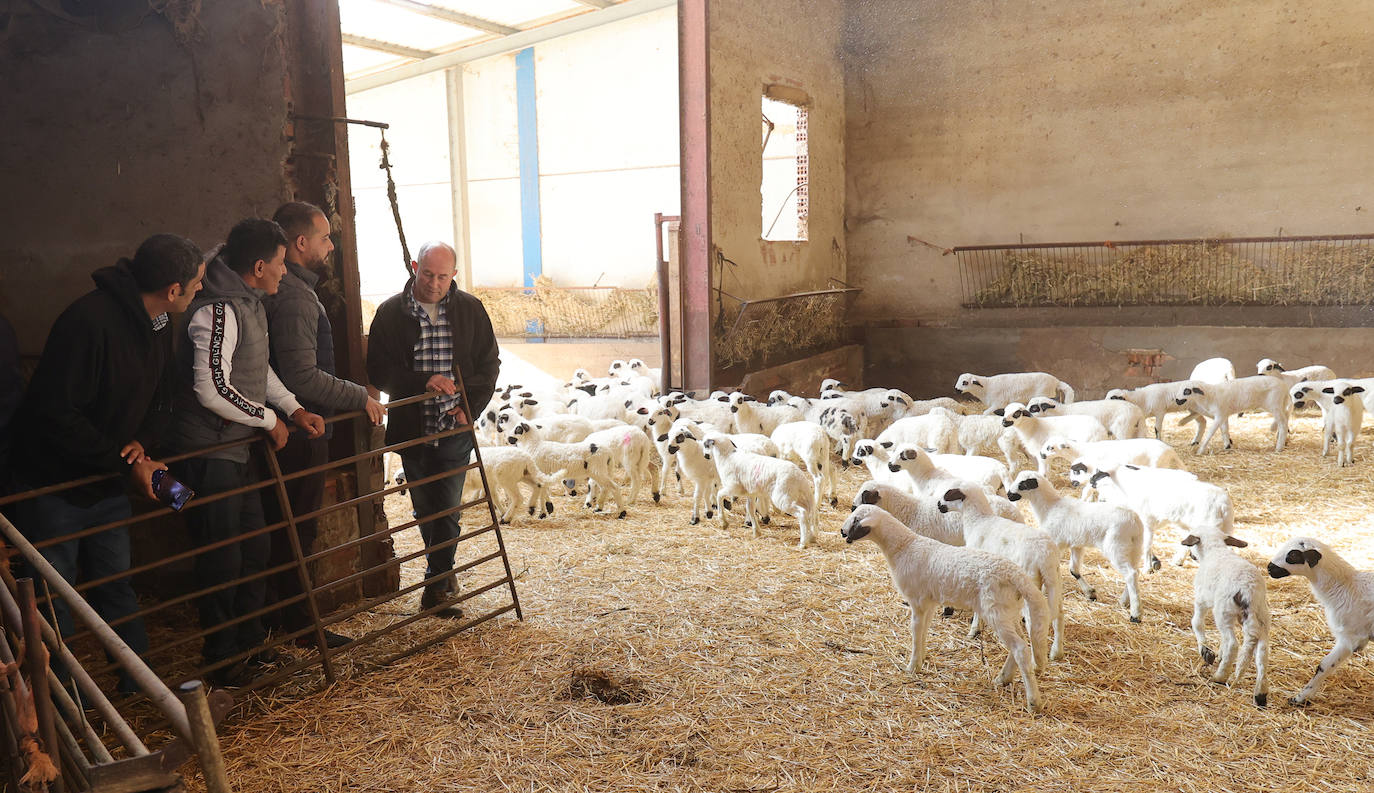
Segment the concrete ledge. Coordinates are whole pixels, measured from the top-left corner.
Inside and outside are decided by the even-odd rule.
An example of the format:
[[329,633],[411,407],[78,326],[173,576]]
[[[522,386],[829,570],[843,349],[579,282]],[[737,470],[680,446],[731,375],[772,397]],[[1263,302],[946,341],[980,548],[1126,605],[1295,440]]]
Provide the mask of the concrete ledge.
[[773,390],[781,389],[797,395],[817,396],[820,380],[833,377],[856,388],[862,385],[864,372],[864,348],[860,345],[848,345],[830,351],[747,374],[738,389],[763,400]]
[[1345,377],[1374,376],[1374,362],[1367,353],[1374,341],[1374,327],[1228,327],[1196,325],[1178,327],[1137,326],[991,327],[945,327],[867,328],[865,350],[865,383],[902,388],[917,397],[954,396],[953,384],[963,371],[985,374],[1030,370],[1049,371],[1074,386],[1080,398],[1100,398],[1109,389],[1186,378],[1196,363],[1218,355],[1232,360],[1239,376],[1255,374],[1256,361],[1269,356],[1291,368],[1316,363],[1326,364]]

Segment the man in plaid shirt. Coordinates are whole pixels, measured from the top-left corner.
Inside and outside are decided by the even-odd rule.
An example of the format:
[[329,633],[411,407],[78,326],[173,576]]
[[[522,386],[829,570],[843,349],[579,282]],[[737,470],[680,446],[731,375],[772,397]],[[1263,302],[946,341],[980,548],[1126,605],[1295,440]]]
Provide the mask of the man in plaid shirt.
[[[427,436],[427,441],[400,450],[405,476],[411,483],[467,465],[474,445],[471,430],[432,438],[470,423],[468,416],[480,414],[492,397],[499,369],[499,351],[489,317],[480,300],[454,286],[456,252],[443,242],[427,242],[420,248],[412,267],[414,275],[403,291],[379,305],[368,336],[367,369],[372,384],[396,400],[430,391],[439,392],[438,398],[388,411],[387,445]],[[458,511],[422,523],[419,528],[427,550],[426,586],[420,602],[421,611],[435,609],[435,615],[459,619],[463,612],[454,606],[441,606],[456,589],[452,576],[442,575],[453,568],[456,541],[460,533]],[[417,519],[460,505],[466,472],[459,472],[409,489]]]

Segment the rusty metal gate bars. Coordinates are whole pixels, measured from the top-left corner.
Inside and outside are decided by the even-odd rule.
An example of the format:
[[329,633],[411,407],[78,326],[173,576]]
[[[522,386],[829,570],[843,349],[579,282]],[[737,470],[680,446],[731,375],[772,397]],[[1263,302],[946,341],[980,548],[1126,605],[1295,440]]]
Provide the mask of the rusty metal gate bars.
[[[114,759],[104,740],[114,740],[113,749],[132,758],[151,754],[138,734],[150,735],[170,727],[183,742],[195,739],[186,713],[212,710],[195,706],[195,696],[206,696],[193,682],[201,676],[302,637],[313,639],[313,651],[239,688],[239,697],[318,663],[327,682],[336,680],[335,658],[342,653],[353,652],[443,609],[506,586],[509,602],[402,647],[380,659],[368,659],[379,665],[389,664],[508,612],[524,618],[478,446],[470,464],[420,479],[358,495],[301,515],[294,512],[287,496],[286,482],[473,430],[471,423],[440,433],[390,445],[286,474],[273,452],[261,438],[228,443],[162,460],[173,463],[240,445],[263,443],[269,477],[234,489],[193,499],[186,510],[234,496],[273,488],[284,519],[219,541],[169,553],[122,573],[70,586],[44,560],[39,549],[116,528],[167,518],[174,513],[165,507],[31,544],[16,527],[0,516],[0,528],[5,538],[81,618],[85,627],[64,640],[45,622],[39,623],[48,644],[70,672],[78,693],[86,698],[108,730],[103,740],[84,719],[84,713],[59,684],[51,691],[62,711],[74,720],[58,742],[70,750],[85,742],[91,758],[71,759],[82,752],[65,751],[63,757],[80,790],[89,777],[82,768]],[[81,593],[122,577],[151,573],[254,537],[282,531],[291,546],[291,561],[209,587],[178,594],[106,624],[82,598]],[[475,468],[481,479],[480,497],[313,552],[301,545],[297,524],[335,512],[365,506],[405,488],[440,480]],[[209,628],[178,631],[172,640],[151,647],[141,659],[114,634],[112,627],[142,617],[168,617],[172,609],[218,591],[294,569],[302,592]],[[175,686],[191,684],[185,694],[192,706],[183,706],[145,661],[169,654],[221,628],[251,620],[287,604],[305,601],[312,621],[308,627],[268,637],[262,645],[190,671],[175,663],[159,665]],[[453,538],[322,583],[311,574],[311,563],[342,550],[390,540],[397,532],[484,503],[488,525]],[[475,569],[499,559],[503,576],[444,599],[431,607],[360,635],[343,648],[331,649],[324,640],[324,629],[447,577]],[[372,597],[329,615],[320,612],[319,595],[392,569],[428,553],[489,535],[495,539],[495,550],[454,565],[454,569]],[[120,669],[130,674],[138,670],[139,694],[112,704],[95,679]],[[109,477],[95,476],[0,498],[0,506],[93,483]],[[68,645],[80,645],[94,636],[114,660],[102,664],[91,656],[84,666]],[[18,625],[21,608],[10,594],[16,586],[12,579],[0,597],[7,626]],[[154,717],[139,719],[137,732],[118,710],[143,707],[146,700],[156,707]],[[217,691],[211,701],[221,717],[233,702]],[[432,392],[389,403],[392,408],[413,404],[435,397]],[[329,418],[329,423],[364,419],[362,410]],[[464,388],[461,393],[466,415],[473,415]]]

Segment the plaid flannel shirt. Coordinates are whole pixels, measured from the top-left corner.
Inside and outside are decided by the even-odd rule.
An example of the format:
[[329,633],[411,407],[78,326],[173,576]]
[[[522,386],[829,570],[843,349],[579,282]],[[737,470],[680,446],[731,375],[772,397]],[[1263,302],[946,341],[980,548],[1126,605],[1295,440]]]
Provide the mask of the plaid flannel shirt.
[[[438,306],[438,321],[434,321],[409,291],[407,297],[407,306],[410,313],[419,322],[420,336],[414,347],[414,366],[417,371],[454,377],[452,331],[446,312],[445,302],[441,300]],[[457,425],[456,418],[447,412],[461,404],[461,392],[450,396],[443,395],[423,403],[423,433],[429,435],[451,429]],[[430,440],[427,445],[438,446],[439,440]]]

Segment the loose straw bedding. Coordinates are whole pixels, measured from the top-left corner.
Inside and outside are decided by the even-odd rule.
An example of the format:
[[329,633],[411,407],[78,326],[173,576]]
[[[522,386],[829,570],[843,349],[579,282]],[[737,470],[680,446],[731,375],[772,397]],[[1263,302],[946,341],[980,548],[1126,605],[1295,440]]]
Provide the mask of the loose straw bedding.
[[[1170,528],[1154,540],[1165,569],[1142,576],[1143,624],[1135,625],[1115,602],[1122,586],[1099,553],[1089,551],[1084,568],[1100,599],[1086,603],[1066,573],[1066,657],[1040,673],[1043,714],[1027,714],[1021,684],[993,684],[1006,652],[994,638],[967,639],[964,614],[934,621],[924,668],[909,676],[900,667],[909,649],[908,612],[891,587],[881,555],[870,542],[846,547],[837,531],[865,471],[843,471],[840,507],[823,510],[819,545],[798,551],[795,519],[775,516],[758,539],[736,519],[726,531],[716,519],[689,526],[690,502],[672,487],[660,506],[643,494],[624,521],[586,512],[572,498],[556,497],[557,515],[545,521],[522,517],[505,535],[527,620],[501,617],[385,669],[347,671],[333,687],[307,694],[311,680],[274,689],[220,728],[224,753],[233,784],[243,791],[859,791],[1248,791],[1373,790],[1374,668],[1358,654],[1335,672],[1310,708],[1286,705],[1333,643],[1307,582],[1294,578],[1267,582],[1272,613],[1269,708],[1252,705],[1253,676],[1228,687],[1208,682],[1190,630],[1193,565],[1169,566],[1181,535]],[[1298,417],[1288,451],[1275,455],[1267,415],[1233,421],[1234,450],[1194,458],[1173,416],[1165,432],[1195,473],[1230,489],[1246,557],[1262,567],[1276,546],[1298,533],[1320,536],[1358,567],[1374,568],[1374,525],[1366,507],[1374,465],[1372,426],[1360,438],[1355,468],[1339,469],[1320,457],[1317,418]],[[342,628],[355,633],[390,615],[364,615]],[[404,518],[409,502],[394,496],[387,506],[394,522]],[[415,607],[413,596],[378,608],[396,614]],[[398,553],[420,547],[413,529],[398,539]],[[420,563],[409,563],[404,580],[418,580]],[[1220,644],[1208,617],[1209,646]],[[473,599],[500,603],[499,592]]]

